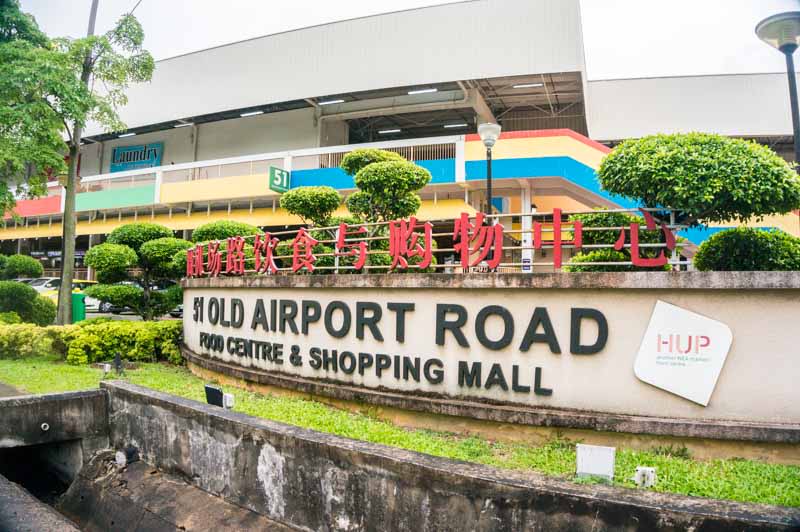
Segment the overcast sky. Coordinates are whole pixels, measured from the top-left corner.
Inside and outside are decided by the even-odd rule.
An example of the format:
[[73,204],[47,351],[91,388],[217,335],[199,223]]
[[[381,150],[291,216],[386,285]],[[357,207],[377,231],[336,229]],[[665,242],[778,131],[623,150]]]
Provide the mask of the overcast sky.
[[[800,9],[800,0],[581,0],[588,78],[595,79],[760,72],[779,72],[785,69],[782,55],[757,40],[753,29],[759,20],[777,12]],[[147,48],[160,59],[254,37],[346,19],[405,9],[454,2],[446,0],[226,0],[99,0],[98,31],[108,30],[121,14],[131,9],[140,1],[135,13],[144,26]],[[23,9],[34,14],[42,29],[52,36],[80,36],[85,34],[91,0],[22,0]],[[504,0],[489,0],[501,5]],[[800,53],[796,61],[800,66]]]

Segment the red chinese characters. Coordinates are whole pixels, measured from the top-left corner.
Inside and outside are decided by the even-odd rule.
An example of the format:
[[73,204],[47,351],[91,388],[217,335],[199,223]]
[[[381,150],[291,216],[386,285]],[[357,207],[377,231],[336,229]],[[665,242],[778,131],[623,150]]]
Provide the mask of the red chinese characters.
[[361,270],[365,264],[367,256],[367,242],[362,240],[357,242],[347,242],[347,238],[366,234],[368,230],[364,227],[359,227],[354,231],[348,232],[348,225],[345,223],[341,223],[337,232],[337,239],[335,247],[336,254],[340,256],[346,256],[357,257],[353,265],[354,269]]
[[[416,217],[412,217],[408,220],[392,220],[389,225],[389,253],[392,259],[391,268],[399,268],[404,269],[408,268],[408,260],[414,257],[420,257],[420,262],[416,265],[420,269],[426,269],[432,262],[432,224],[428,222],[418,225]],[[421,228],[423,233],[416,232],[416,228]]]
[[225,272],[226,274],[241,275],[245,274],[245,256],[244,251],[245,239],[240,236],[236,236],[227,239]]
[[204,273],[204,250],[202,244],[197,244],[194,249],[187,250],[186,269],[186,276],[189,277],[202,276]]
[[470,220],[468,213],[461,213],[461,217],[455,220],[453,237],[454,241],[454,249],[459,253],[462,266],[465,270],[479,264],[489,256],[491,250],[491,256],[487,262],[488,266],[493,269],[499,265],[502,259],[503,247],[503,224],[484,225],[485,214],[481,213],[476,213],[474,225]]
[[292,259],[292,271],[295,273],[301,269],[304,268],[311,272],[315,269],[314,265],[316,258],[313,254],[313,248],[320,242],[312,237],[306,228],[300,228],[295,238],[292,243],[293,252]]
[[219,250],[220,244],[218,241],[208,242],[207,249],[207,268],[209,275],[214,277],[218,276],[221,270],[222,262],[222,257]]
[[254,239],[254,247],[255,273],[270,273],[275,274],[278,270],[274,257],[276,248],[279,242],[277,238],[271,237],[270,233],[266,233],[262,236],[257,234]]
[[[543,228],[545,224],[538,222],[533,223],[534,239],[533,249],[542,249],[543,244],[552,244],[553,248],[553,264],[556,269],[560,269],[562,265],[563,245],[571,245],[578,250],[582,245],[582,222],[578,221],[565,223],[562,222],[562,210],[554,207],[553,212],[552,232],[553,236],[551,240],[543,240]],[[564,240],[562,231],[566,228],[572,228],[573,238],[568,240]]]
[[[640,257],[639,238],[639,223],[632,223],[629,225],[630,235],[630,254],[633,265],[640,267],[657,267],[666,265],[669,260],[662,249],[658,256],[653,258]],[[665,247],[670,251],[676,248],[676,241],[674,233],[662,222],[660,226],[665,238]],[[656,230],[656,225],[653,216],[647,211],[640,209],[645,219],[647,230]],[[625,229],[623,228],[614,246],[617,251],[621,251],[625,247],[626,236]]]

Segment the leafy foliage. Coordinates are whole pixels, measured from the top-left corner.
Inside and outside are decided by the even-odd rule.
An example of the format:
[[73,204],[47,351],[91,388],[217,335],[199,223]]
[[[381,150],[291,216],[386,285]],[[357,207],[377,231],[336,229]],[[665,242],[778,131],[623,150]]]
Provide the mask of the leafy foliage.
[[41,277],[43,273],[43,267],[40,261],[30,256],[16,254],[8,257],[5,261],[2,271],[2,278],[6,279],[25,278],[34,278]]
[[181,321],[149,322],[107,321],[79,327],[68,344],[66,359],[69,364],[83,364],[111,360],[118,354],[123,359],[133,361],[152,361],[165,360],[178,365],[183,361],[178,348],[182,329]]
[[128,278],[127,269],[135,267],[138,263],[138,256],[135,251],[126,245],[110,243],[106,243],[95,246],[89,249],[84,257],[84,261],[86,265],[96,269],[98,280],[103,283],[110,283],[122,281]]
[[598,175],[603,188],[613,193],[639,199],[648,207],[667,207],[681,209],[683,213],[679,221],[684,223],[742,221],[774,213],[785,213],[800,206],[800,178],[790,165],[768,148],[754,142],[701,133],[657,135],[622,142],[602,162]]
[[[177,254],[183,252],[185,262],[185,250],[192,247],[192,243],[185,240],[174,238],[168,228],[157,224],[147,223],[134,223],[118,227],[110,234],[107,242],[91,248],[87,253],[85,259],[86,264],[96,269],[99,281],[104,284],[96,285],[86,290],[87,295],[116,306],[131,308],[147,321],[168,311],[180,302],[181,297],[179,290],[155,291],[152,286],[157,281],[178,278],[183,271],[184,264],[179,264],[173,259]],[[107,284],[122,281],[131,281],[127,284],[115,285]],[[141,272],[134,275],[129,270],[136,267]]]
[[108,243],[123,245],[138,253],[142,245],[146,242],[162,238],[173,237],[172,231],[166,227],[159,224],[146,223],[133,223],[122,225],[114,229],[109,235],[107,239]]
[[421,199],[416,192],[425,186],[432,177],[428,170],[407,161],[389,161],[372,163],[358,171],[355,177],[355,183],[359,190],[348,197],[347,202],[348,209],[355,215],[362,217],[369,222],[386,221],[410,216],[416,213],[421,204]]
[[35,289],[26,284],[13,281],[0,281],[0,312],[15,312],[23,322],[41,325],[50,325],[54,319],[53,304],[49,299],[39,295]]
[[309,222],[317,226],[324,226],[341,203],[342,199],[338,191],[328,186],[308,186],[291,189],[282,195],[280,201],[280,206],[290,213],[300,217],[307,223]]
[[247,236],[264,233],[258,227],[245,223],[232,220],[221,220],[201,225],[195,229],[192,234],[192,241],[197,243],[206,242],[214,240],[224,240],[231,237],[240,236]]
[[[611,272],[634,271],[668,271],[671,269],[669,265],[665,265],[660,267],[650,267],[646,268],[634,266],[629,264],[609,265],[579,264],[575,264],[562,267],[564,271],[573,272]],[[576,263],[599,262],[623,262],[631,260],[629,254],[609,248],[601,248],[585,253],[581,253],[572,257],[569,262]]]
[[763,230],[755,228],[740,227],[716,233],[701,244],[693,259],[696,269],[703,271],[800,271],[800,239],[780,230]]
[[343,158],[340,167],[344,172],[351,176],[356,175],[360,170],[373,163],[382,162],[401,162],[406,160],[400,154],[385,150],[366,148],[360,148],[347,153]]
[[15,324],[22,323],[21,319],[17,313],[12,311],[5,312],[0,312],[0,324]]

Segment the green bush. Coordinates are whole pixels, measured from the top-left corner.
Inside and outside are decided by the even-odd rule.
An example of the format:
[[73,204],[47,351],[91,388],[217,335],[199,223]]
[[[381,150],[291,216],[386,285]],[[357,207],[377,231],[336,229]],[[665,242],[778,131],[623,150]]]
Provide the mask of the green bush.
[[347,206],[351,213],[370,222],[385,221],[407,217],[415,214],[421,205],[421,199],[416,191],[424,187],[431,179],[431,174],[427,169],[406,161],[375,162],[359,170],[355,177],[355,184],[360,189],[347,198]]
[[280,206],[291,214],[301,217],[306,222],[318,226],[328,225],[328,221],[332,214],[341,204],[342,198],[338,191],[328,186],[306,186],[292,189],[282,195],[280,201]]
[[127,278],[127,269],[136,267],[139,259],[136,252],[130,247],[126,245],[110,243],[104,243],[93,247],[88,250],[84,258],[85,264],[95,269],[98,273],[98,281],[102,283],[111,283],[120,281]]
[[713,235],[701,244],[693,259],[695,267],[702,271],[800,271],[800,239],[780,230],[765,230],[754,228],[740,227],[719,232]]
[[9,324],[18,324],[23,322],[17,313],[12,311],[6,312],[0,312],[0,324],[8,325]]
[[42,276],[43,272],[43,267],[39,260],[25,255],[15,254],[6,258],[2,273],[3,279],[28,278],[37,278]]
[[360,170],[373,163],[395,161],[406,161],[402,156],[397,153],[385,150],[365,148],[356,149],[346,154],[343,158],[340,167],[344,172],[351,176],[356,175]]
[[45,328],[28,323],[16,324],[0,325],[0,358],[23,358],[37,356],[44,356],[52,353],[51,346],[51,340]]
[[129,223],[118,227],[111,232],[107,239],[108,243],[127,246],[137,253],[142,245],[146,242],[161,238],[173,237],[172,231],[166,227],[159,224],[151,223]]
[[40,296],[36,290],[26,284],[13,281],[0,281],[0,312],[15,312],[23,322],[44,325],[49,325],[55,319],[54,304],[46,298]]
[[49,298],[39,295],[33,300],[32,313],[29,321],[36,324],[36,325],[43,326],[51,325],[55,321],[57,310],[56,304]]
[[245,223],[232,220],[221,220],[201,225],[194,230],[192,234],[192,241],[196,243],[206,242],[214,240],[223,240],[231,237],[240,236],[248,236],[264,233],[258,227]]
[[685,134],[657,135],[624,141],[603,159],[598,174],[602,187],[609,192],[638,199],[647,207],[669,207],[682,210],[682,223],[740,221],[773,213],[785,213],[800,206],[800,178],[789,164],[767,147],[754,142],[712,134],[689,133]]
[[118,354],[123,359],[131,361],[155,361],[162,360],[177,364],[182,363],[179,348],[182,325],[181,321],[146,322],[109,321],[81,326],[70,332],[71,337],[68,346],[66,359],[69,364],[83,364],[111,360]]
[[[639,267],[628,264],[609,265],[576,264],[563,267],[564,271],[571,272],[611,272],[634,271],[668,271],[671,269],[669,265],[665,265],[660,267]],[[626,253],[621,252],[610,248],[600,248],[587,253],[581,253],[572,257],[569,262],[575,263],[596,262],[621,262],[630,261],[630,256]]]
[[139,254],[143,265],[148,266],[157,277],[172,277],[179,278],[185,273],[185,264],[178,269],[173,261],[173,257],[180,251],[184,251],[192,247],[192,243],[185,240],[171,237],[152,240],[144,243],[140,249]]

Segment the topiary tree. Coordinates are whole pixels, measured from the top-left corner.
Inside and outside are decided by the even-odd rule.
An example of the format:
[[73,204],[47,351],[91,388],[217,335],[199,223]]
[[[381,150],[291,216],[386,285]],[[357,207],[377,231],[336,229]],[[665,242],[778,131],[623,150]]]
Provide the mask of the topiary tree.
[[[152,290],[158,281],[178,279],[183,273],[183,266],[175,263],[172,258],[180,251],[184,251],[192,246],[191,242],[173,237],[171,230],[161,225],[149,223],[134,223],[121,226],[112,231],[106,243],[94,247],[87,251],[84,261],[87,265],[96,269],[100,284],[86,289],[86,294],[101,301],[108,302],[115,306],[129,307],[147,321],[159,316],[177,305],[182,300],[179,287],[163,291]],[[121,281],[128,283],[121,285],[108,284]],[[137,274],[130,273],[132,268],[138,268]]]
[[739,227],[716,233],[701,244],[693,259],[693,263],[699,271],[800,271],[800,239],[780,230],[766,230],[755,228]]
[[666,207],[680,209],[679,222],[689,224],[735,220],[742,221],[775,213],[785,213],[800,206],[800,178],[790,165],[768,148],[754,142],[703,133],[657,135],[624,141],[605,157],[600,167],[598,175],[603,188],[610,192],[638,199],[647,207]]
[[43,273],[43,267],[39,260],[25,255],[16,254],[7,257],[2,270],[2,279],[31,278],[41,277]]
[[334,188],[327,186],[307,186],[292,189],[282,195],[280,201],[280,206],[290,213],[302,218],[305,223],[320,227],[327,225],[333,213],[339,206],[342,200],[341,195]]
[[343,158],[340,167],[346,174],[352,176],[356,175],[358,171],[373,163],[380,162],[407,162],[399,153],[384,150],[367,148],[360,148],[347,153]]
[[194,230],[192,234],[192,241],[198,243],[206,242],[214,240],[222,240],[237,236],[250,236],[264,233],[258,227],[245,223],[232,220],[221,220],[201,225]]
[[408,161],[388,161],[371,163],[360,169],[355,175],[355,183],[359,190],[347,197],[347,206],[351,213],[364,219],[369,222],[389,221],[410,216],[416,213],[421,205],[421,197],[416,193],[431,181],[431,175],[428,170]]

